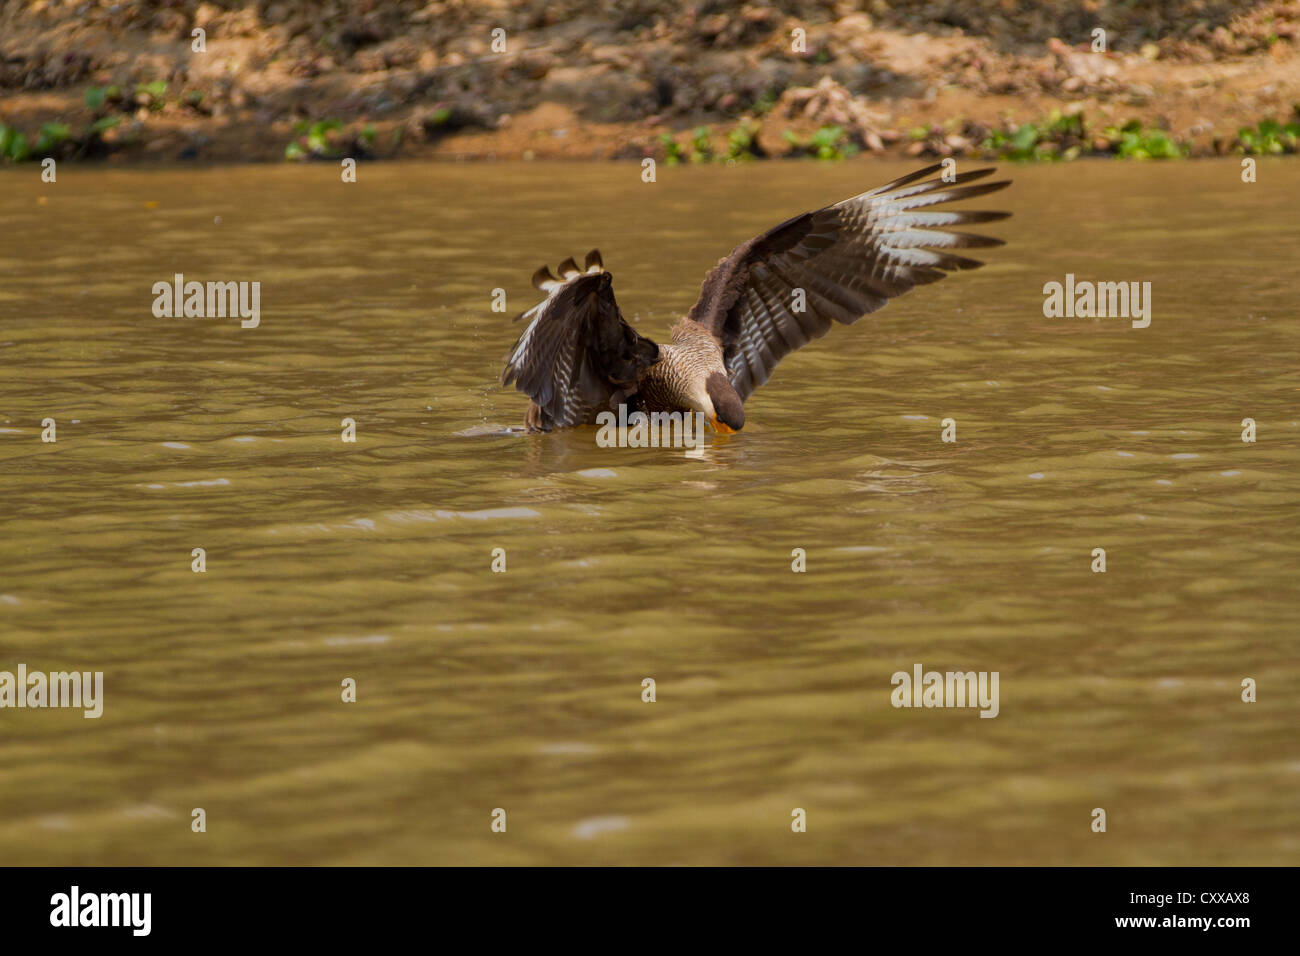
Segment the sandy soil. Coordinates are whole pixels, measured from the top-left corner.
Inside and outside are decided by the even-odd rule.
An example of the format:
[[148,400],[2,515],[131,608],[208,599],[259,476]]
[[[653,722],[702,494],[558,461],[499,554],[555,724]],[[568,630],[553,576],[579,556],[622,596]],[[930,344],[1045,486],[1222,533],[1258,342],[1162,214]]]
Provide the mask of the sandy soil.
[[[1235,149],[1237,130],[1265,119],[1295,120],[1300,94],[1300,1],[1252,3],[1188,0],[1138,4],[1033,0],[853,4],[822,2],[775,4],[726,0],[683,5],[637,0],[604,3],[408,2],[66,2],[35,0],[0,10],[0,124],[25,137],[29,154],[118,162],[279,161],[286,157],[593,158],[667,157],[666,133],[689,156],[693,138],[724,155],[737,130],[748,130],[742,152],[774,157],[797,154],[819,128],[840,127],[843,147],[892,155],[935,156],[977,154],[990,132],[1046,120],[1055,110],[1084,117],[1083,152],[1114,150],[1099,130],[1131,120],[1166,131],[1195,156]],[[1092,30],[1105,28],[1108,52],[1092,52]],[[195,50],[194,30],[203,30],[203,50]]]

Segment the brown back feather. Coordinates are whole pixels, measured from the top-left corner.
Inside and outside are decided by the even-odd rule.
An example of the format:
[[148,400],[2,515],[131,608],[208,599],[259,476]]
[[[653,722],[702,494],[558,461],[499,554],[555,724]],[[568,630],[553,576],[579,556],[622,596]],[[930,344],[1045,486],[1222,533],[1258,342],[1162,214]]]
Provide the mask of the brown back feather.
[[636,332],[622,317],[613,293],[611,276],[601,268],[599,253],[594,249],[587,257],[588,271],[578,275],[571,257],[559,266],[563,281],[553,279],[545,267],[534,276],[535,284],[548,291],[548,298],[519,317],[531,319],[514,346],[502,374],[502,384],[514,384],[537,404],[542,429],[594,423],[595,414],[610,407],[612,398],[634,394],[642,371],[658,359],[659,346]]

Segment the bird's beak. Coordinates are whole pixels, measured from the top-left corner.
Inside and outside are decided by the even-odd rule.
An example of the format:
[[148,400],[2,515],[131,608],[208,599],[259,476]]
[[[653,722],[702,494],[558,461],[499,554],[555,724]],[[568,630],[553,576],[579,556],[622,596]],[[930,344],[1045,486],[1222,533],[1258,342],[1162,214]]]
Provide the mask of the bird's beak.
[[736,430],[722,422],[714,415],[711,419],[711,423],[715,431],[721,434],[734,434]]

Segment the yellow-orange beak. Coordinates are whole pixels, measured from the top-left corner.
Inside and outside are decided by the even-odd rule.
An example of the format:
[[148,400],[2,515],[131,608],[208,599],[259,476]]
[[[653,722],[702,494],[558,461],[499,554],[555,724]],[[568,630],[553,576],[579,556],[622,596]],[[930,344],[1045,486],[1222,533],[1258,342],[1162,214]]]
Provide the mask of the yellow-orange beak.
[[723,434],[734,434],[736,430],[722,422],[714,415],[711,419],[711,423],[716,432]]

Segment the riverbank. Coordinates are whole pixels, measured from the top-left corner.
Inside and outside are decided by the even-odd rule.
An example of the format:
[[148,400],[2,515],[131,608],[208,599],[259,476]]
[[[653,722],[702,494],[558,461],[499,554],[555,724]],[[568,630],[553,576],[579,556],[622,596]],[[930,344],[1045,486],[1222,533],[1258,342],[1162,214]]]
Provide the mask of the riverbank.
[[920,11],[879,2],[849,14],[828,3],[763,4],[723,1],[681,12],[672,4],[590,5],[560,2],[529,10],[496,3],[393,3],[364,14],[353,4],[92,3],[9,5],[0,16],[0,162],[95,159],[111,163],[275,161],[336,158],[533,159],[632,159],[650,156],[667,162],[811,156],[831,159],[864,151],[892,157],[984,156],[1039,160],[1091,155],[1162,157],[1295,152],[1300,144],[1300,0],[1242,5],[1211,0],[1146,3],[1138,10],[1102,2],[1081,6],[1042,0],[925,4]]

